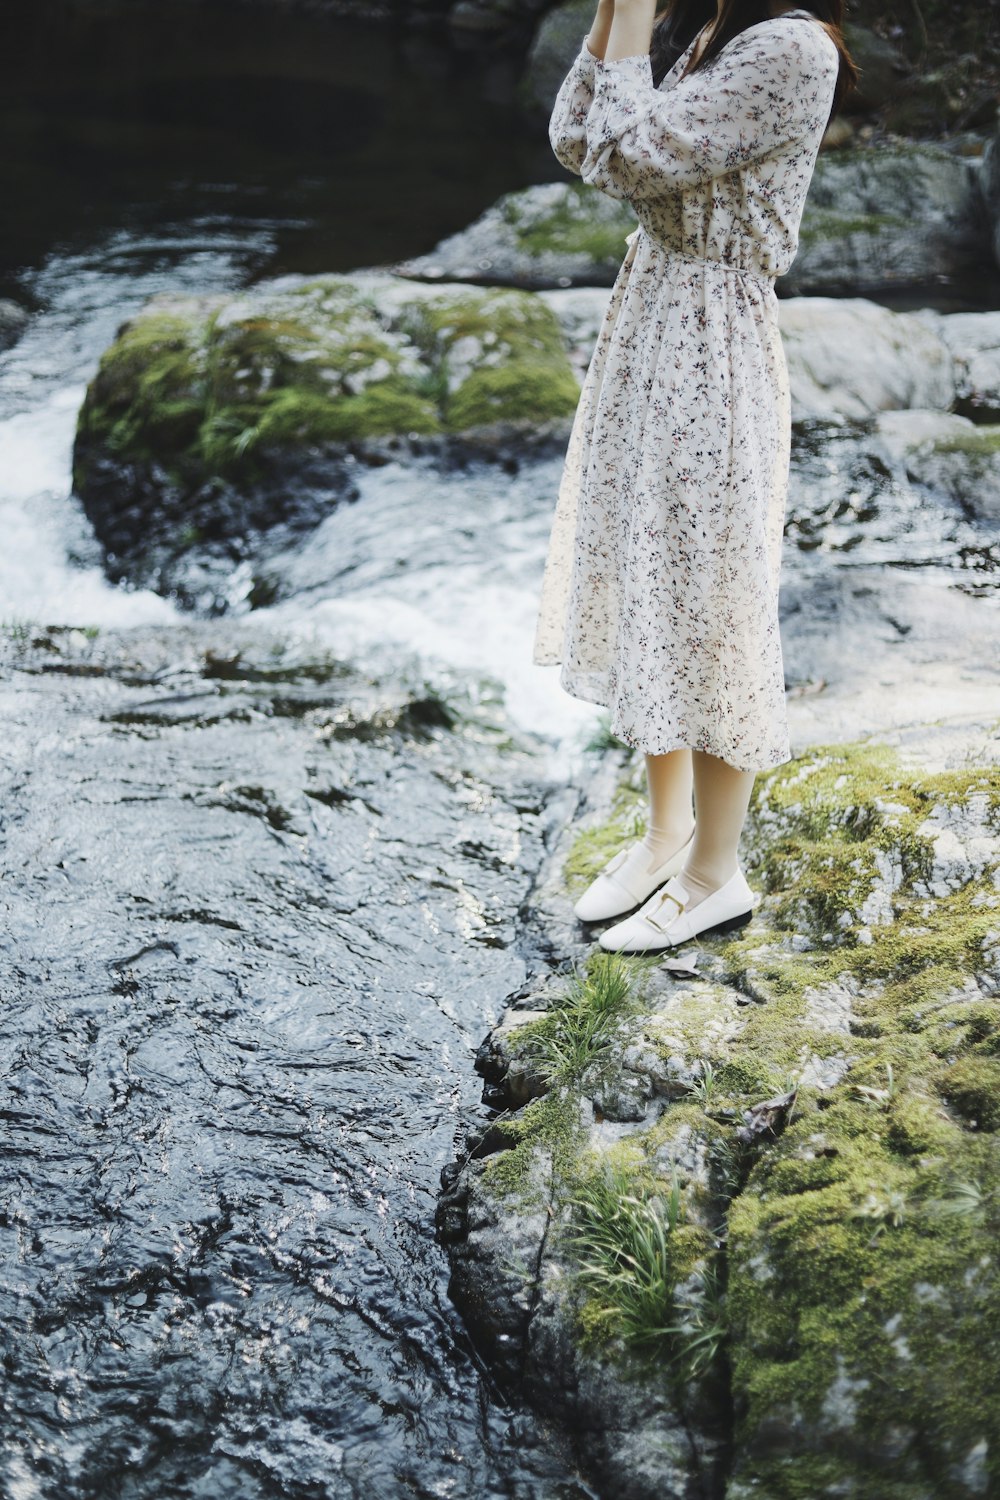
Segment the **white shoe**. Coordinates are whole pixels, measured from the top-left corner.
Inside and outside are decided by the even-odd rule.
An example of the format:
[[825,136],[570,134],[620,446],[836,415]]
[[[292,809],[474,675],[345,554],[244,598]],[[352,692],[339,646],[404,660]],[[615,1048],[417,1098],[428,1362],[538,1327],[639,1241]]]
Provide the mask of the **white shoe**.
[[676,876],[653,894],[636,913],[601,933],[599,937],[600,946],[609,951],[649,951],[675,946],[701,934],[730,932],[746,924],[751,918],[756,900],[742,873],[738,871],[727,883],[689,909],[690,892],[684,887],[682,876]]
[[651,851],[640,841],[619,852],[608,861],[574,906],[574,913],[580,920],[591,923],[624,914],[644,900],[653,891],[682,868],[694,831],[680,848],[652,870],[647,869]]

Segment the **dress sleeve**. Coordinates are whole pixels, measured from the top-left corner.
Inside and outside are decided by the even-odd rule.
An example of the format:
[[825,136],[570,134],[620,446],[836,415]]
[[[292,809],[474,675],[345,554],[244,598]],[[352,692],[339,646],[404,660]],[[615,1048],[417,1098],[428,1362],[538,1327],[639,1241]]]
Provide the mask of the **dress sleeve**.
[[580,170],[583,179],[613,197],[635,200],[656,198],[737,170],[775,154],[790,143],[822,133],[832,105],[840,59],[833,41],[815,22],[780,18],[753,26],[737,36],[703,71],[696,71],[662,93],[654,88],[649,56],[633,56],[609,63],[594,59],[593,97],[585,125],[586,149]]
[[584,38],[580,50],[558,92],[549,123],[549,138],[554,153],[562,165],[579,175],[586,148],[586,122],[594,97],[594,73],[597,60]]

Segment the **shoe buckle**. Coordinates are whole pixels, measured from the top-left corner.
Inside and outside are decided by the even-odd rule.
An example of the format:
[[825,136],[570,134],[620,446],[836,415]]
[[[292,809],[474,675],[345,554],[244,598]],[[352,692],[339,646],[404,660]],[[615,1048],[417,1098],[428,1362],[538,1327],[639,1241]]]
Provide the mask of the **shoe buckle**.
[[[680,915],[685,909],[685,904],[680,902],[671,892],[665,890],[660,893],[660,898],[656,908],[658,910],[667,899],[673,901],[678,910],[676,915]],[[646,914],[645,919],[661,932],[666,932],[667,929],[650,914]],[[677,920],[675,917],[670,920]]]

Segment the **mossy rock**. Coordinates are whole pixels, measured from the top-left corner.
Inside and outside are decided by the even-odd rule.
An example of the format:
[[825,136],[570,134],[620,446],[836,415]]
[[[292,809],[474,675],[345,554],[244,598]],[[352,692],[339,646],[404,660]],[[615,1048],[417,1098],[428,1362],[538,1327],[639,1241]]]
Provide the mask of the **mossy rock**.
[[409,304],[399,318],[430,369],[445,428],[452,433],[487,426],[498,421],[541,422],[572,415],[579,397],[579,388],[567,360],[563,338],[557,319],[545,303],[528,291],[492,290],[444,295]]
[[[603,1203],[611,1166],[630,1205],[620,1262],[611,1231],[551,1243],[569,1283],[585,1289],[570,1305],[581,1342],[617,1362],[623,1344],[657,1351],[646,1379],[676,1384],[680,1406],[695,1388],[730,1426],[725,1496],[955,1497],[987,1495],[1000,1485],[1000,1272],[995,1251],[1000,1205],[1000,766],[971,761],[947,772],[922,771],[884,745],[825,745],[758,777],[744,844],[744,866],[763,899],[757,920],[736,937],[702,943],[703,979],[678,984],[649,960],[632,959],[641,1004],[620,1002],[608,1027],[590,1002],[526,1026],[561,1064],[559,1096],[538,1098],[504,1124],[517,1151],[490,1164],[496,1190],[514,1192],[534,1152],[561,1143],[553,1202]],[[637,767],[625,766],[609,821],[581,832],[566,862],[567,884],[576,890],[634,830],[641,794]],[[593,1152],[605,1124],[585,1129],[582,1090],[601,1098],[629,1092],[663,1102],[652,1118],[620,1112],[622,1139]],[[627,1267],[642,1246],[639,1282]],[[662,1207],[674,1181],[674,1218]],[[564,1070],[578,1056],[576,1084]]]
[[[287,290],[259,289],[222,306],[186,301],[175,307],[156,302],[118,332],[88,389],[78,423],[78,454],[102,447],[123,461],[152,460],[183,475],[230,474],[252,471],[256,453],[327,443],[351,443],[392,434],[440,434],[501,422],[538,423],[572,414],[579,394],[554,314],[531,294],[504,291],[440,293],[431,304],[416,295],[382,309],[376,294],[334,277],[311,280]],[[86,491],[85,459],[78,456],[76,486]]]
[[478,282],[528,288],[612,285],[627,251],[626,237],[636,228],[636,216],[628,204],[597,192],[575,179],[569,182],[552,182],[505,194],[471,225],[440,243],[432,252],[406,262],[398,269],[418,279]]
[[471,441],[484,458],[508,443],[564,436],[580,394],[555,315],[542,300],[523,292],[436,289],[432,296],[406,280],[370,276],[354,282],[344,277],[290,278],[256,287],[236,298],[159,298],[123,327],[103,355],[80,410],[73,460],[74,486],[105,550],[110,576],[187,596],[188,554],[215,548],[224,572],[246,556],[259,562],[261,536],[282,527],[285,542],[307,533],[337,504],[358,496],[347,455],[380,456],[434,445],[445,462],[454,440]]

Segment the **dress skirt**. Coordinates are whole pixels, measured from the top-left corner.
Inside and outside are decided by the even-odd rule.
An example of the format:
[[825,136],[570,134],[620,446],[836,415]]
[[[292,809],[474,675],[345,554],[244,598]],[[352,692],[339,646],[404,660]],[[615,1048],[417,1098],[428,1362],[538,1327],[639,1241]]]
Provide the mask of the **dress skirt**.
[[590,51],[587,37],[558,94],[548,130],[556,158],[587,185],[630,203],[639,220],[615,283],[580,397],[555,508],[539,606],[533,661],[561,665],[560,684],[569,694],[610,708],[612,733],[633,747],[655,754],[686,747],[707,752],[742,770],[764,769],[790,759],[777,602],[790,453],[791,403],[774,283],[792,265],[809,184],[834,102],[841,61],[835,41],[814,14],[803,7],[747,26],[693,70],[694,37],[658,84],[646,53],[607,62]]
[[790,758],[778,613],[778,589],[790,449],[790,393],[772,277],[718,260],[693,258],[665,246],[640,227],[630,236],[583,386],[565,459],[543,577],[533,654],[535,664],[561,664],[559,683],[569,694],[611,709],[611,732],[624,743],[654,755],[682,747],[706,751],[743,770],[765,769]]

